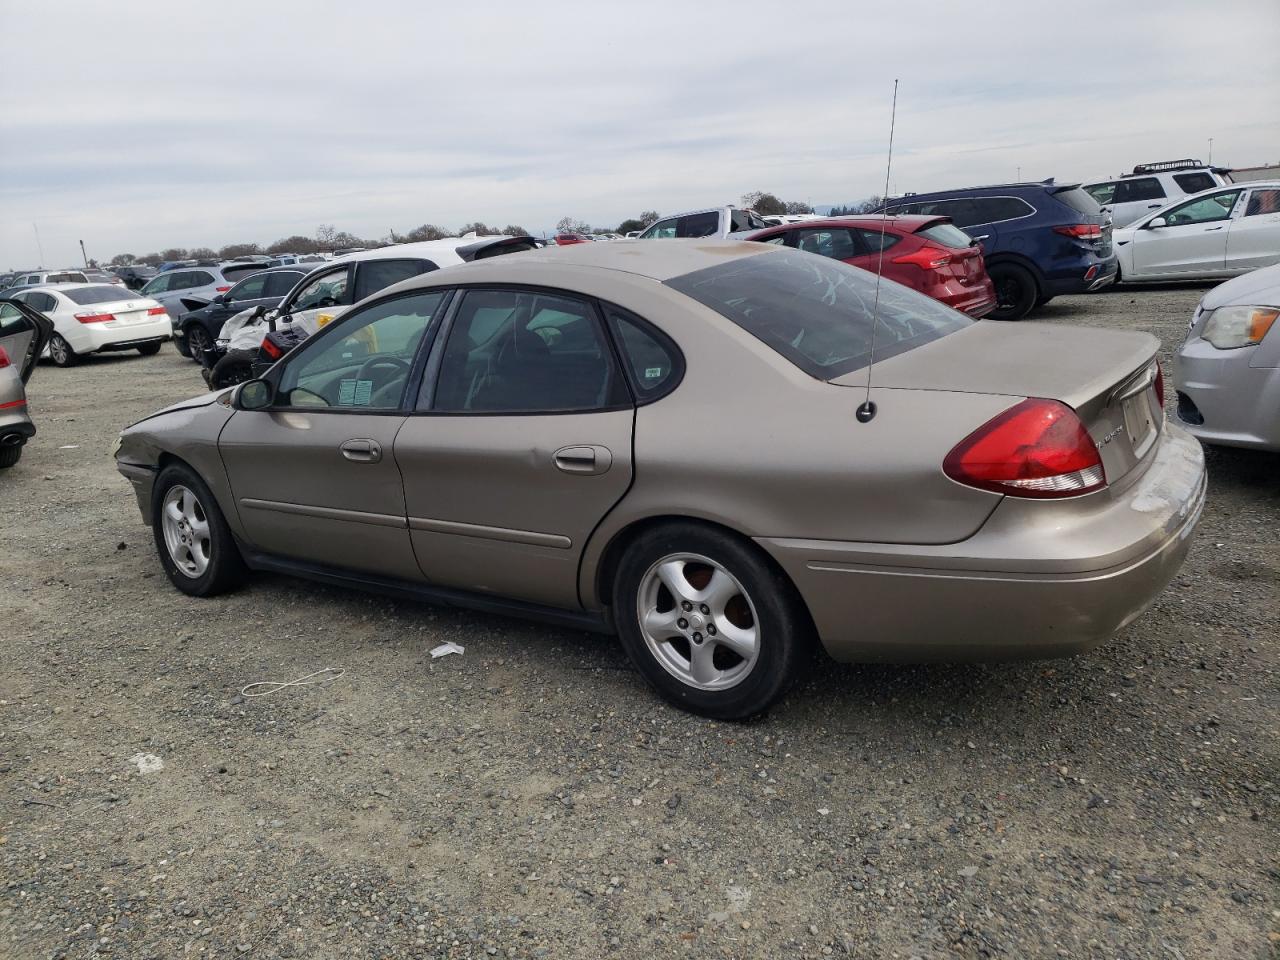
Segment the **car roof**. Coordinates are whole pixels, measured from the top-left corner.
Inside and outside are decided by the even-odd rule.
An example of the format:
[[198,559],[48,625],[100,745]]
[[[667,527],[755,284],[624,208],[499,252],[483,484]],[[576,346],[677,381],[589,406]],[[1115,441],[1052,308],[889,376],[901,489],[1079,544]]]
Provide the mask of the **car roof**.
[[740,258],[777,252],[768,245],[733,239],[672,239],[658,240],[621,239],[606,243],[584,243],[565,246],[550,246],[525,252],[517,257],[501,256],[450,267],[448,271],[433,272],[416,279],[442,278],[441,282],[464,282],[464,271],[498,273],[528,264],[534,271],[545,265],[559,265],[617,271],[662,281]]
[[488,241],[502,239],[507,235],[477,236],[472,235],[463,237],[452,237],[434,240],[399,244],[349,254],[321,263],[314,264],[314,269],[332,265],[381,259],[421,258],[430,259],[437,257],[442,253],[455,253],[459,248]]
[[937,197],[946,197],[958,194],[1025,189],[1037,189],[1058,193],[1077,188],[1082,184],[1078,182],[1070,182],[1058,183],[1051,179],[1040,182],[1016,182],[981,185],[914,193],[885,199],[884,206],[916,202]]

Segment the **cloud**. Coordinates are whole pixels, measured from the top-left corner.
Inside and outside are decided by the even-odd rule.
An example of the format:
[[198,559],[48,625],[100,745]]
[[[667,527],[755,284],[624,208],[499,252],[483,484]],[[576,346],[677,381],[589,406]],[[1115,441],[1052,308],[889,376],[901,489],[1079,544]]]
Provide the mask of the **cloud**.
[[29,266],[39,260],[32,223],[37,223],[49,265],[76,262],[80,238],[96,256],[310,233],[322,222],[371,238],[426,222],[455,226],[475,219],[544,229],[564,215],[608,225],[648,208],[668,212],[729,201],[754,188],[821,204],[855,200],[882,190],[892,81],[901,78],[893,188],[918,190],[1023,177],[1071,179],[1114,173],[1146,160],[1205,155],[1214,136],[1214,160],[1247,165],[1280,159],[1273,100],[1280,85],[1280,19],[1270,2],[1160,4],[1159,13],[1126,5],[1026,2],[997,15],[929,2],[874,8],[842,2],[652,2],[631,6],[545,0],[532,4],[440,5],[388,0],[265,4],[232,0],[198,7],[138,0],[124,7],[77,1],[6,6],[0,28],[7,37],[58,36],[56,55],[43,44],[8,43],[0,102],[6,122],[0,153],[0,266]]

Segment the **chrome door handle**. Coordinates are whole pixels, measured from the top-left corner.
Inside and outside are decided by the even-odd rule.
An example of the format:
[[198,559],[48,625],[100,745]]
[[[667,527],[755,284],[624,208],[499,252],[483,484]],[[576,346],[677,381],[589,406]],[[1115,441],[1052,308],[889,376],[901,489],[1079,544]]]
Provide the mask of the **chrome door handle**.
[[1220,226],[1206,228],[1204,232],[1210,232],[1223,229],[1223,225],[1218,225]]
[[566,473],[585,475],[596,475],[605,473],[611,467],[612,457],[607,448],[597,445],[578,445],[565,447],[556,451],[553,457],[553,462],[557,469]]
[[339,449],[343,457],[353,462],[366,463],[376,463],[381,460],[382,452],[381,446],[377,441],[370,439],[351,439],[341,444]]

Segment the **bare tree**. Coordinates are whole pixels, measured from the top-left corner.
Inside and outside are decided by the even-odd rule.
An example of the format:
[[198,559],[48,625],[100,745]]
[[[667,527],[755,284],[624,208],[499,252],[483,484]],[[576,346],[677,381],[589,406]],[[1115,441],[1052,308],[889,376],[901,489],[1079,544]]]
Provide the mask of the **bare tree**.
[[162,261],[175,261],[188,259],[188,252],[186,248],[168,248],[161,251],[159,255]]
[[[259,254],[261,250],[258,244],[254,243],[237,243],[224,246],[216,254],[224,259],[232,259],[239,256]],[[191,255],[198,256],[194,250]],[[209,255],[212,255],[212,251],[209,251]]]
[[591,226],[585,222],[576,220],[572,217],[566,216],[557,222],[556,227],[557,234],[572,233],[576,233],[587,234],[591,232]]
[[645,211],[640,214],[639,218],[638,218],[643,225],[642,229],[651,225],[660,218],[660,214],[656,211]]
[[450,235],[446,230],[433,224],[427,223],[414,228],[405,235],[405,240],[409,242],[418,242],[442,239]]
[[468,223],[459,228],[458,235],[462,236],[473,232],[478,236],[494,235],[498,232],[482,222],[477,221],[472,223]]
[[117,266],[134,263],[136,258],[131,254],[123,253],[115,255],[111,258],[110,263],[111,266]]
[[509,236],[530,236],[529,231],[520,226],[512,225],[508,225],[501,230],[502,234]]
[[755,191],[742,195],[741,206],[753,210],[763,216],[782,214],[787,213],[785,203],[771,193]]

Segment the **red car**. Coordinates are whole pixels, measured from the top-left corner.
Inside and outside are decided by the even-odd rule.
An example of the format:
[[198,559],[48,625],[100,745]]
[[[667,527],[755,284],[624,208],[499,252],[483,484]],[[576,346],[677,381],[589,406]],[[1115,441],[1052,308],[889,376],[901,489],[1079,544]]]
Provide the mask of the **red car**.
[[875,272],[880,261],[881,234],[883,229],[883,276],[912,288],[973,317],[983,317],[996,307],[995,289],[985,267],[980,244],[952,224],[950,218],[942,216],[905,215],[885,217],[861,216],[802,221],[733,235],[738,238],[785,245],[826,256]]
[[580,243],[592,242],[590,238],[577,233],[564,233],[554,236],[554,242],[557,245],[570,245]]

